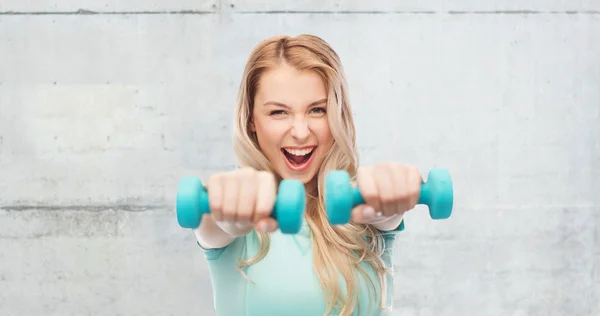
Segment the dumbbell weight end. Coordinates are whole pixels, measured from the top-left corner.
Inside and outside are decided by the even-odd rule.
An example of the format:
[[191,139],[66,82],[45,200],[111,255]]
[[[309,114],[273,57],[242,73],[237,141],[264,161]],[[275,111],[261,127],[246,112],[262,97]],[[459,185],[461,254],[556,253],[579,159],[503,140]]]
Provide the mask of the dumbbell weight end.
[[288,179],[283,179],[280,183],[273,211],[271,216],[277,220],[279,228],[283,234],[295,234],[300,231],[302,224],[306,206],[306,197],[305,186],[301,181]]
[[210,213],[210,207],[207,193],[201,181],[195,177],[185,177],[180,180],[177,194],[176,205],[176,211],[178,224],[183,228],[194,229],[200,226],[202,215]]

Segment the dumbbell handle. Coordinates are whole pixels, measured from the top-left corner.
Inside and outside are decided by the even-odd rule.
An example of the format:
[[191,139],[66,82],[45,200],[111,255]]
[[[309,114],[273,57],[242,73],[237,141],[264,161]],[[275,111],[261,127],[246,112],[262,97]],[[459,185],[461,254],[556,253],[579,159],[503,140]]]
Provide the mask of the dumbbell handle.
[[[421,204],[428,205],[428,201],[430,201],[431,192],[429,187],[427,183],[423,183],[422,185],[421,183],[421,189],[419,199],[417,203],[417,204]],[[366,203],[360,192],[359,188],[353,186],[352,191],[352,207],[363,204],[367,204]]]

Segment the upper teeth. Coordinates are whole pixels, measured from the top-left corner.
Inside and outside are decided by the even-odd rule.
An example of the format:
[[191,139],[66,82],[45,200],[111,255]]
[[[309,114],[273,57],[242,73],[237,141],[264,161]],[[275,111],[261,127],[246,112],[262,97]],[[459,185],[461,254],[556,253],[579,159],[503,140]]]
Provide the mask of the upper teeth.
[[315,147],[310,147],[312,148],[302,149],[292,149],[284,148],[286,152],[296,156],[303,156],[308,154],[311,153],[314,148]]

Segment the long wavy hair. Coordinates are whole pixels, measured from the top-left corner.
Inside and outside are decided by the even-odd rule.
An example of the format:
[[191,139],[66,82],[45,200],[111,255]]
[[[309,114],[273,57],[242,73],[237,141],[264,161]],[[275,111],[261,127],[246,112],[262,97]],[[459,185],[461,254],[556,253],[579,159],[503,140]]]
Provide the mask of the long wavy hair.
[[[360,285],[359,274],[363,275],[369,286],[369,296],[379,293],[379,308],[385,308],[386,286],[385,277],[389,272],[381,259],[384,248],[383,238],[377,230],[370,225],[352,223],[336,226],[329,225],[324,206],[324,183],[327,172],[333,170],[346,170],[355,183],[358,157],[355,141],[355,129],[349,101],[347,83],[339,56],[325,41],[316,36],[303,34],[296,37],[276,36],[260,42],[253,50],[247,62],[242,78],[236,103],[234,130],[234,151],[240,165],[260,170],[273,171],[269,162],[260,150],[256,136],[250,129],[254,104],[254,100],[261,74],[285,62],[299,70],[308,70],[316,72],[324,81],[328,92],[327,109],[328,120],[334,143],[323,162],[318,172],[317,187],[318,192],[308,192],[305,218],[312,238],[314,265],[327,303],[326,316],[334,309],[342,316],[350,315],[358,306],[358,296]],[[269,249],[269,233],[257,233],[261,248],[254,257],[239,260],[238,269],[250,266],[264,258]],[[371,265],[377,276],[377,280],[372,280],[365,269],[358,263],[365,262]],[[345,292],[341,289],[339,277],[340,273],[344,280],[346,287]]]

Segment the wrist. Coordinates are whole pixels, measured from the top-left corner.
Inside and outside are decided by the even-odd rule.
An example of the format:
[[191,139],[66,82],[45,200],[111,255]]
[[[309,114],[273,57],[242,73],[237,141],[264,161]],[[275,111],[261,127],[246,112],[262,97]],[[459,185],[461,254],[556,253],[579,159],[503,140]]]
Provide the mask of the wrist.
[[400,213],[386,218],[383,218],[380,220],[375,219],[373,223],[372,221],[371,225],[381,231],[388,231],[395,230],[401,223],[402,222],[404,213]]
[[249,233],[250,233],[253,228],[253,226],[249,226],[241,227],[235,224],[236,223],[222,222],[217,222],[217,224],[222,231],[234,237],[241,237],[245,236]]

